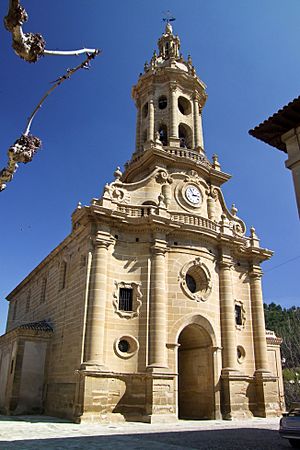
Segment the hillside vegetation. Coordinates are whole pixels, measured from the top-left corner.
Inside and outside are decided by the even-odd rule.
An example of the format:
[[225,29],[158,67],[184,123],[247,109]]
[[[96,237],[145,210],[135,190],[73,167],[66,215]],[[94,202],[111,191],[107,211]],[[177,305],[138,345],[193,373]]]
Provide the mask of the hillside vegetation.
[[274,303],[268,304],[270,305],[264,304],[265,319],[266,325],[266,329],[273,330],[277,335],[283,339],[281,349],[283,368],[283,372],[285,391],[286,406],[290,408],[291,402],[300,401],[300,308],[294,306],[288,309],[282,307]]

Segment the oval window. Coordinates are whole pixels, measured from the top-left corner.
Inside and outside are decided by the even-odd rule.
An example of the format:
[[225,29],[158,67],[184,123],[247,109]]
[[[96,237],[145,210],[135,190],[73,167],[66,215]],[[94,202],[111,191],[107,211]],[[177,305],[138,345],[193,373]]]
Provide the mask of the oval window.
[[178,99],[178,108],[180,112],[184,115],[189,115],[191,112],[191,104],[189,100],[182,96],[181,95]]
[[197,288],[196,282],[194,278],[191,275],[187,274],[186,277],[186,283],[189,290],[193,293],[195,293]]
[[160,98],[159,96],[158,105],[159,109],[163,110],[164,109],[167,107],[167,97],[165,96],[161,96]]

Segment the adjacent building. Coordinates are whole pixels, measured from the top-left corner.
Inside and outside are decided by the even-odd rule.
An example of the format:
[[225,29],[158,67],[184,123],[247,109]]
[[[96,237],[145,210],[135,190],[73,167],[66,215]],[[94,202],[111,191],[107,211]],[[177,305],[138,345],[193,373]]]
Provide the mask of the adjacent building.
[[257,126],[253,129],[249,131],[249,134],[274,147],[288,154],[288,158],[285,164],[292,172],[293,179],[299,215],[300,217],[300,96],[289,103],[273,115]]
[[234,205],[228,210],[222,192],[222,186],[231,176],[222,171],[216,155],[210,161],[205,153],[202,129],[202,112],[207,98],[205,85],[197,75],[190,56],[185,60],[180,51],[180,41],[169,23],[158,41],[158,51],[145,66],[132,92],[137,110],[135,151],[123,172],[117,167],[113,181],[105,185],[103,196],[92,199],[90,206],[79,205],[72,215],[72,232],[6,297],[10,303],[6,333],[0,339],[0,408],[2,413],[12,414],[38,412],[70,418],[76,421],[90,420],[109,421],[126,419],[150,422],[172,421],[178,418],[207,419],[278,415],[284,406],[281,371],[280,340],[272,333],[265,330],[261,281],[262,277],[261,263],[271,257],[271,251],[261,247],[253,227],[246,236],[246,226],[238,216]]

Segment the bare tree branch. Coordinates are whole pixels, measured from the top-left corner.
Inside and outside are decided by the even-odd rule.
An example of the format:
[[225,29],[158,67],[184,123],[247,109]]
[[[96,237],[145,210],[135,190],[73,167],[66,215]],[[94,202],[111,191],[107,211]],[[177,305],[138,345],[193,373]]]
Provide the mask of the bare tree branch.
[[80,69],[88,69],[91,60],[95,58],[100,52],[100,50],[97,50],[92,53],[87,55],[87,58],[80,64],[74,68],[70,69],[67,69],[66,73],[62,76],[55,80],[53,85],[43,96],[28,119],[26,127],[23,135],[28,135],[30,131],[31,125],[34,118],[38,111],[41,107],[43,103],[50,94],[59,86],[66,80],[68,79],[76,72]]
[[83,48],[81,49],[68,51],[52,50],[44,50],[44,55],[55,56],[77,56],[81,54],[88,53],[93,53],[97,51],[97,49],[93,49]]
[[26,11],[19,2],[19,0],[9,0],[9,10],[7,15],[4,19],[4,24],[6,28],[12,35],[12,46],[16,54],[23,59],[31,63],[38,61],[40,57],[45,55],[74,56],[84,53],[93,53],[98,49],[89,49],[85,48],[71,51],[47,50],[45,48],[46,43],[42,35],[37,33],[24,33],[22,27],[24,23],[28,20],[28,15]]
[[76,72],[80,69],[88,69],[91,60],[95,58],[101,51],[97,50],[94,53],[88,54],[85,60],[77,66],[71,69],[67,69],[67,72],[62,76],[55,80],[53,85],[43,96],[27,120],[26,128],[21,136],[9,149],[7,154],[8,156],[7,166],[0,171],[0,192],[6,188],[6,183],[11,181],[18,167],[18,163],[25,163],[31,162],[33,157],[42,145],[41,140],[37,137],[30,134],[30,129],[34,118],[48,96],[59,86],[66,80],[68,79]]

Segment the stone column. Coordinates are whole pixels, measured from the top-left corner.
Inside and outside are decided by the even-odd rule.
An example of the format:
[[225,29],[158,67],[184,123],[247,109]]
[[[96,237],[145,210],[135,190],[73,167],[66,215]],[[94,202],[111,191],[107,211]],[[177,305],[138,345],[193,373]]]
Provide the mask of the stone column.
[[237,353],[236,338],[235,315],[234,302],[232,288],[232,282],[230,270],[231,270],[231,263],[226,261],[221,261],[219,266],[220,268],[219,279],[221,314],[221,327],[222,345],[223,349],[222,354],[222,366],[226,371],[237,370]]
[[166,269],[165,268],[165,261],[166,245],[161,242],[156,242],[152,247],[151,281],[150,325],[150,349],[149,366],[153,368],[167,368],[167,349],[166,345],[167,341],[167,296],[165,282]]
[[173,137],[178,138],[177,114],[176,93],[176,85],[171,85],[170,88],[170,137]]
[[137,152],[141,151],[141,131],[141,107],[137,104],[137,111],[136,130],[136,150]]
[[199,114],[199,103],[197,95],[195,95],[193,99],[193,103],[194,121],[194,128],[195,146],[196,148],[200,146],[200,138],[199,133],[200,133]]
[[198,118],[199,126],[198,130],[199,136],[199,145],[203,150],[204,152],[204,140],[203,135],[202,118],[202,112],[199,112]]
[[106,240],[95,239],[94,244],[94,250],[92,260],[90,279],[90,284],[87,311],[86,334],[85,339],[84,366],[104,366],[104,343],[105,317],[107,290],[107,280],[108,248],[111,242]]
[[169,118],[169,145],[175,147],[180,147],[180,142],[178,130],[178,110],[176,92],[176,88],[177,90],[176,84],[171,84],[170,87],[170,97]]
[[288,156],[287,160],[285,163],[286,167],[292,171],[293,180],[297,203],[299,216],[300,218],[300,127],[290,130],[281,136],[282,141],[286,144],[286,148]]
[[148,141],[153,141],[155,140],[154,131],[155,118],[154,109],[154,101],[153,94],[151,94],[149,100],[149,128]]
[[268,367],[267,347],[266,338],[263,304],[261,281],[262,273],[260,268],[254,268],[250,273],[250,281],[251,303],[252,316],[253,338],[254,343],[255,363],[256,372],[269,372]]

